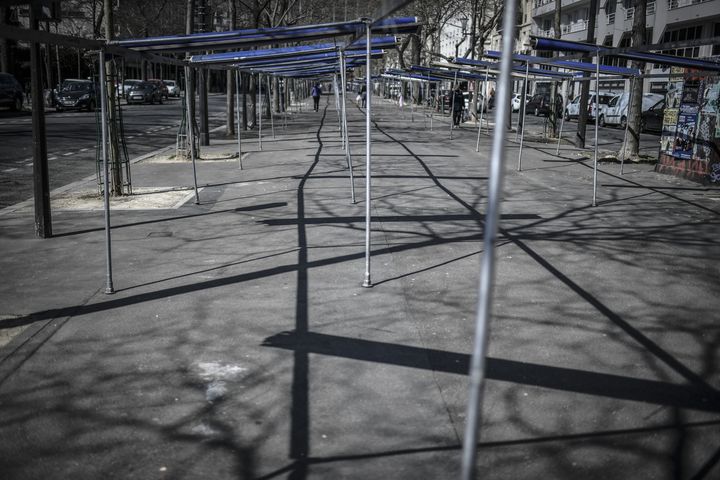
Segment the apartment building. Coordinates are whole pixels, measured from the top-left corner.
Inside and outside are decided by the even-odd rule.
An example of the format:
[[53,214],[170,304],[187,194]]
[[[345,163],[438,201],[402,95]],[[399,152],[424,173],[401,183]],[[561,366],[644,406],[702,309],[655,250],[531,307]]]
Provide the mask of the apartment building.
[[[720,0],[652,0],[647,3],[646,16],[647,38],[645,43],[660,43],[665,42],[702,39],[720,35]],[[633,0],[598,0],[598,6],[594,43],[617,47],[629,47],[631,43],[631,35],[634,18]],[[561,38],[574,41],[586,41],[590,8],[590,0],[562,0],[561,11]],[[553,20],[556,0],[534,0],[534,7],[532,13],[534,35],[554,37]],[[720,57],[720,45],[709,45],[662,51],[665,53],[696,58]],[[654,92],[664,92],[668,80],[664,78],[650,78],[645,81],[645,91]],[[648,64],[644,73],[660,75],[669,73],[669,69],[658,65]],[[601,88],[613,89],[623,88],[623,82],[601,82]],[[607,58],[603,63],[626,67],[628,62],[624,60]]]

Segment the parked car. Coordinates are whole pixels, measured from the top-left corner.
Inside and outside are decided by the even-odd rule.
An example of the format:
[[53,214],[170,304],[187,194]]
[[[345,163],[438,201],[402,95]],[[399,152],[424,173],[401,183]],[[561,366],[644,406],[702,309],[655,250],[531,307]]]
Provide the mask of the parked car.
[[81,110],[94,111],[98,105],[97,98],[97,88],[94,82],[90,80],[80,79],[66,79],[61,84],[56,95],[54,104],[56,111],[60,112],[66,110]]
[[154,104],[156,102],[162,105],[163,99],[160,89],[155,84],[148,82],[140,82],[129,89],[126,95],[126,100],[127,104],[144,103]]
[[6,73],[0,73],[0,106],[9,107],[14,111],[18,111],[22,110],[24,97],[22,87],[15,77],[13,75]]
[[[566,107],[564,111],[564,117],[566,121],[570,120],[572,118],[579,118],[580,99],[580,95],[577,95]],[[595,117],[595,93],[591,92],[589,96],[588,105],[588,121],[594,121]],[[614,96],[612,93],[606,93],[600,92],[598,104],[601,113],[603,110]]]
[[[512,111],[517,113],[520,109],[521,103],[521,98],[522,94],[520,93],[515,93],[512,98]],[[526,94],[526,98],[525,100],[526,104],[532,99],[532,95]]]
[[163,80],[167,88],[169,97],[170,96],[176,97],[180,97],[180,90],[179,86],[175,80]]
[[526,111],[533,112],[535,116],[548,115],[550,110],[551,103],[549,94],[536,94],[527,102],[526,107]]
[[169,91],[167,86],[164,82],[163,80],[157,79],[149,79],[148,82],[153,84],[158,88],[160,92],[162,97],[166,99],[169,98]]
[[122,95],[126,97],[129,90],[133,87],[142,82],[143,82],[143,80],[137,79],[125,79],[122,84]]
[[641,131],[656,132],[661,132],[662,130],[663,121],[665,105],[665,99],[663,98],[646,111],[643,111],[641,115],[641,124],[640,129]]
[[[619,125],[624,129],[627,121],[628,104],[630,93],[626,92],[613,97],[605,108],[601,110],[599,121],[601,126],[612,125]],[[654,93],[644,93],[642,100],[642,112],[646,111],[663,99],[665,95]]]

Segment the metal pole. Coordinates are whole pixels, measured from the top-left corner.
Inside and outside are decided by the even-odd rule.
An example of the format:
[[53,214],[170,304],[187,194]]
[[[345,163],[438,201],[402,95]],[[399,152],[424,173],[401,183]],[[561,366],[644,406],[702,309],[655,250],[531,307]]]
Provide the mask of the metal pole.
[[621,154],[622,154],[621,161],[621,165],[620,172],[621,176],[624,172],[624,162],[626,155],[626,145],[629,123],[629,116],[630,108],[633,98],[634,84],[637,78],[633,77],[631,80],[629,97],[627,105],[626,122],[623,143]]
[[526,62],[526,74],[524,83],[523,88],[523,92],[521,100],[521,106],[522,112],[519,118],[520,140],[517,171],[521,171],[522,167],[522,154],[524,139],[524,130],[526,114],[526,106],[524,101],[527,95],[527,88],[529,68],[529,62]]
[[372,96],[371,85],[371,26],[369,22],[366,25],[366,187],[365,196],[366,206],[365,237],[365,277],[362,286],[367,288],[372,287],[371,274],[371,191],[371,108],[371,100]]
[[450,115],[450,139],[453,140],[453,132],[452,132],[454,124],[454,104],[455,90],[457,82],[457,78],[458,70],[455,70],[453,84],[452,88],[453,88],[451,96]]
[[235,80],[236,88],[236,115],[238,128],[237,129],[238,158],[239,169],[243,170],[242,157],[241,127],[240,124],[240,71],[236,70]]
[[594,153],[593,182],[593,195],[592,206],[597,206],[597,190],[598,146],[598,137],[599,115],[599,106],[598,102],[599,98],[599,68],[601,59],[601,55],[596,55],[596,84],[594,104],[595,116],[595,127],[594,134],[595,138]]
[[269,109],[271,122],[271,126],[272,138],[275,139],[274,120],[273,110],[274,104],[274,97],[271,86],[270,76],[266,76],[268,91]]
[[[186,104],[188,121],[187,124],[188,138],[190,145],[191,158],[193,170],[193,176],[195,196],[195,204],[200,204],[197,182],[195,145],[194,128],[194,109],[191,108],[192,100],[191,96],[195,93],[189,87],[190,84],[186,82]],[[185,71],[186,79],[189,79],[192,74],[190,67],[184,67]]]
[[109,191],[110,187],[109,182],[108,144],[107,105],[107,92],[104,49],[101,49],[98,58],[100,79],[101,107],[102,156],[103,162],[103,195],[105,218],[105,235],[106,257],[106,282],[105,293],[110,294],[114,293],[112,274],[111,233]]
[[354,172],[353,168],[351,150],[348,133],[346,111],[346,80],[345,76],[346,72],[346,66],[344,54],[340,50],[341,80],[342,85],[341,90],[341,103],[343,126],[344,138],[345,144],[346,160],[349,171],[351,187],[351,200],[354,205],[356,202],[354,183]]
[[489,71],[489,65],[486,68],[485,76],[483,80],[482,87],[482,99],[479,118],[478,131],[476,145],[476,152],[479,152],[479,148],[481,129],[482,126],[483,112],[485,110],[486,100],[486,84]]
[[483,251],[480,273],[478,306],[474,347],[469,370],[470,387],[462,456],[461,480],[472,480],[475,476],[477,444],[481,419],[482,393],[484,382],[490,311],[494,277],[495,243],[497,235],[503,176],[504,172],[505,129],[508,116],[514,33],[515,29],[517,1],[505,3],[503,22],[502,54],[498,88],[498,105],[490,163],[487,209],[484,228]]
[[559,155],[559,151],[562,138],[563,126],[564,128],[565,115],[564,110],[565,110],[568,98],[567,92],[570,81],[569,80],[565,82],[564,93],[565,93],[563,101],[563,110],[561,114],[561,122],[559,132],[557,147],[556,151],[556,155]]
[[258,120],[259,127],[258,132],[258,136],[259,150],[263,150],[262,141],[262,126],[263,106],[262,83],[262,78],[260,74],[258,74],[257,81],[257,94],[259,98],[259,102],[255,103],[259,105]]

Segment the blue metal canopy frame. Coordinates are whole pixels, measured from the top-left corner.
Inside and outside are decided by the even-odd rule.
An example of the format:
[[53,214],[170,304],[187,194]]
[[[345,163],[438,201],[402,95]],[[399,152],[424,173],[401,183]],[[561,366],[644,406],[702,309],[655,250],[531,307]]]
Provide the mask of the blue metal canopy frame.
[[[535,56],[519,54],[513,54],[513,59],[515,60],[537,65],[550,65],[571,70],[594,73],[596,72],[596,65],[592,63],[573,61],[564,61]],[[640,70],[636,69],[603,65],[599,66],[601,74],[608,74],[626,76],[630,77],[640,75]],[[502,53],[497,51],[487,51],[482,55],[488,58],[497,59],[501,58]]]
[[[138,51],[177,51],[186,52],[219,49],[226,49],[241,46],[262,45],[272,43],[296,41],[306,41],[330,38],[340,36],[355,34],[358,30],[366,28],[366,22],[362,20],[302,26],[234,30],[230,31],[201,33],[122,40],[114,41],[109,44],[125,47]],[[371,34],[402,33],[415,33],[420,25],[416,17],[387,18],[374,23],[370,27]]]
[[647,62],[651,62],[663,65],[697,69],[707,71],[720,71],[720,63],[707,60],[703,60],[669,55],[646,52],[618,51],[615,48],[590,44],[586,43],[540,37],[531,37],[534,48],[538,50],[543,50],[592,53],[597,55],[618,57],[638,61]]

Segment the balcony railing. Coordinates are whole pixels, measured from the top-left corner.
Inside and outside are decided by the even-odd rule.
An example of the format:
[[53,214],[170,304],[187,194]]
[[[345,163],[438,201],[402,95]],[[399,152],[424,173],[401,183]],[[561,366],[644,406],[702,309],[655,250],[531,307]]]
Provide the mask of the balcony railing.
[[610,14],[606,14],[607,25],[611,25],[615,23],[615,13],[608,13]]
[[712,0],[669,0],[668,6],[668,10],[670,10],[699,4],[704,3]]
[[541,30],[537,33],[539,33],[539,36],[548,37],[554,37],[554,30],[555,29],[551,28],[546,30]]
[[646,16],[653,15],[655,14],[656,10],[656,2],[654,1],[652,2],[648,2],[646,8]]
[[632,8],[627,8],[625,14],[625,19],[628,20],[632,20],[634,17],[634,7],[630,7]]
[[535,0],[534,3],[534,8],[538,8],[540,7],[554,2],[554,0]]
[[588,29],[587,28],[587,20],[582,20],[575,23],[568,24],[562,26],[562,34],[572,33]]

